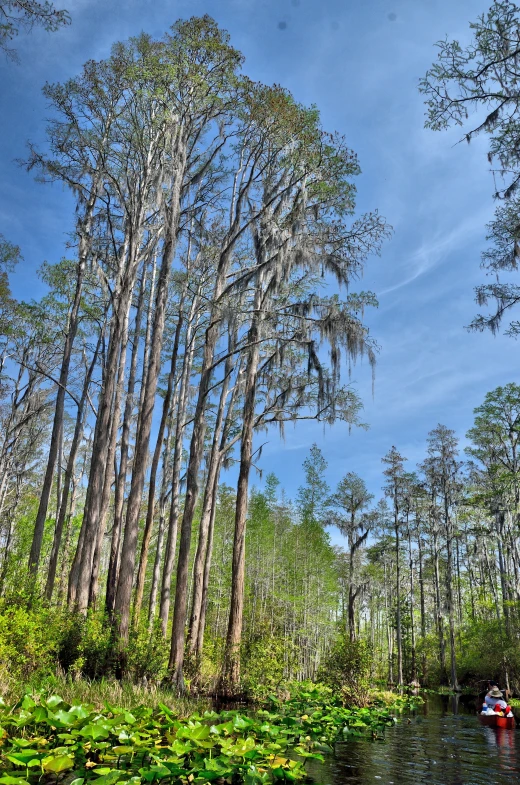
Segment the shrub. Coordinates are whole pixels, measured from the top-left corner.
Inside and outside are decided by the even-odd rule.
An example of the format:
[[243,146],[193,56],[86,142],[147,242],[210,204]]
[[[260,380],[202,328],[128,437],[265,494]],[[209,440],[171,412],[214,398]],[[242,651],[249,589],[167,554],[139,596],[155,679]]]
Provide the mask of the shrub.
[[344,704],[362,707],[368,706],[370,702],[369,691],[369,676],[371,661],[371,651],[368,643],[361,639],[352,641],[343,634],[338,640],[323,663],[318,674],[318,679],[329,686],[336,692],[340,694]]
[[484,687],[487,679],[493,678],[505,685],[506,670],[512,688],[520,694],[520,651],[517,638],[514,634],[507,636],[504,631],[503,621],[495,619],[484,620],[476,619],[462,628],[460,652],[458,656],[458,669],[463,683],[477,685]]
[[126,665],[127,675],[136,682],[146,682],[150,681],[158,683],[166,676],[169,656],[169,646],[161,631],[159,622],[150,633],[147,624],[142,623],[138,628],[131,631],[126,657]]
[[241,669],[243,674],[242,685],[247,694],[253,698],[261,698],[271,692],[276,692],[283,680],[286,672],[290,670],[291,662],[295,657],[294,646],[281,638],[273,637],[266,632],[244,643],[241,652]]
[[56,661],[61,627],[59,614],[44,608],[28,609],[22,604],[8,604],[3,599],[0,603],[0,686],[16,681],[27,681],[36,675],[48,672]]

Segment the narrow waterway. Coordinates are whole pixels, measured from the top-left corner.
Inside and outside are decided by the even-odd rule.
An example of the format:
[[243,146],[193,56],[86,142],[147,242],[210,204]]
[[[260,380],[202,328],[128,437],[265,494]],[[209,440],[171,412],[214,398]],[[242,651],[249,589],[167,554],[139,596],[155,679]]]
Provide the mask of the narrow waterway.
[[374,785],[379,782],[390,785],[493,785],[500,783],[520,783],[520,731],[487,728],[479,725],[476,718],[474,700],[467,697],[429,696],[425,705],[412,715],[402,717],[394,728],[387,729],[384,742],[355,739],[337,744],[334,756],[328,757],[324,764],[313,762],[308,772],[319,785]]

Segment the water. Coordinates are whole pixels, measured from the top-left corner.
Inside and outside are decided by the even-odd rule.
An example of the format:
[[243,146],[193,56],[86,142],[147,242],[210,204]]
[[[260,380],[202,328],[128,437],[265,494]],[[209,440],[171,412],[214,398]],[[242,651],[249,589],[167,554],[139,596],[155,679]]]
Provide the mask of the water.
[[494,785],[498,783],[520,783],[520,731],[482,727],[477,722],[474,699],[431,696],[422,708],[408,717],[404,715],[395,727],[386,729],[385,741],[351,740],[337,744],[334,756],[329,756],[323,765],[313,761],[308,770],[313,780],[321,785],[413,785]]

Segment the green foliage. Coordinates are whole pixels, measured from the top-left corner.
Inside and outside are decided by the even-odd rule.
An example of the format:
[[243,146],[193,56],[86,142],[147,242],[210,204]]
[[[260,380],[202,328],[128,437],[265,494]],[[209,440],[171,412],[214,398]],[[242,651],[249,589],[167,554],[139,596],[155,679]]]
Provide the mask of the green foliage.
[[57,615],[45,609],[28,610],[23,604],[9,604],[4,600],[0,600],[0,688],[7,683],[18,680],[25,681],[52,668],[57,654],[60,632],[60,622]]
[[160,681],[166,676],[169,656],[169,643],[163,636],[158,622],[150,633],[147,624],[142,623],[131,631],[127,652],[126,669],[130,677],[135,681]]
[[[420,82],[420,90],[426,97],[427,116],[426,126],[436,131],[455,126],[465,126],[464,137],[468,142],[482,134],[489,137],[488,160],[494,169],[495,196],[502,197],[496,210],[495,219],[488,225],[489,233],[487,239],[493,243],[483,254],[483,266],[495,280],[476,287],[476,301],[481,306],[493,300],[496,305],[495,312],[476,316],[470,327],[477,330],[491,329],[495,333],[499,328],[505,313],[519,302],[520,287],[506,278],[500,279],[500,271],[518,271],[519,240],[518,225],[520,170],[520,157],[517,143],[520,125],[518,94],[518,52],[517,43],[520,32],[520,8],[510,0],[495,0],[487,11],[470,23],[471,41],[464,48],[459,41],[446,39],[439,42],[437,59]],[[517,336],[520,330],[520,324],[517,320],[510,323],[508,334]],[[469,126],[468,122],[472,113],[481,113],[477,120]]]
[[[128,710],[108,704],[101,713],[91,705],[65,702],[59,695],[26,696],[11,709],[0,703],[0,725],[3,729],[2,764],[5,785],[35,784],[48,772],[55,774],[67,772],[67,778],[78,785],[93,780],[99,785],[152,782],[166,778],[175,782],[207,783],[214,780],[253,783],[292,782],[305,778],[304,761],[309,758],[323,759],[319,751],[330,751],[330,744],[349,733],[360,734],[370,729],[375,736],[392,720],[384,709],[347,710],[333,700],[330,691],[312,686],[282,704],[273,697],[268,710],[261,710],[251,717],[232,711],[195,713],[183,721],[163,703],[154,710],[142,705]],[[300,756],[298,762],[289,756],[292,749]]]
[[305,485],[299,488],[298,492],[297,503],[298,509],[301,517],[304,522],[321,522],[325,513],[327,499],[329,494],[329,487],[324,477],[324,475],[328,465],[321,451],[315,443],[311,447],[309,457],[305,459],[303,466],[305,474]]
[[503,685],[505,681],[506,670],[512,687],[517,691],[520,686],[520,652],[517,641],[514,636],[508,637],[503,635],[503,622],[494,618],[489,620],[471,619],[465,624],[461,636],[461,651],[459,657],[459,668],[466,682],[476,684],[480,682],[485,683],[486,679],[493,678]]
[[79,614],[72,614],[65,617],[66,626],[60,644],[58,655],[58,661],[65,672],[84,676],[93,679],[105,676],[112,672],[115,666],[114,655],[115,651],[109,621],[105,614],[89,611],[86,617]]
[[369,644],[361,639],[352,641],[343,634],[335,644],[319,671],[319,679],[341,694],[343,700],[345,704],[364,707],[369,704],[369,677],[372,655]]
[[257,635],[242,646],[241,661],[244,673],[242,683],[245,690],[250,697],[257,698],[271,692],[276,692],[283,680],[286,672],[292,670],[296,660],[296,653],[294,645],[280,637],[274,637],[269,635],[267,630],[259,630]]
[[[113,632],[107,616],[101,612],[90,611],[86,616],[35,604],[29,610],[26,596],[22,595],[14,601],[0,600],[0,690],[4,691],[15,683],[36,682],[55,672],[57,667],[74,679],[82,678],[97,680],[115,675],[118,664],[118,649],[114,641]],[[160,681],[166,674],[168,655],[168,645],[157,628],[150,633],[143,625],[132,631],[125,654],[127,677],[135,682]]]
[[[114,676],[118,670],[120,650],[114,638],[114,633],[108,617],[104,612],[89,611],[87,615],[75,614],[64,615],[64,629],[58,652],[58,662],[65,672],[92,679]],[[131,631],[128,645],[123,652],[127,676],[135,682],[162,679],[166,673],[168,657],[168,647],[157,626],[151,633],[143,623]]]
[[465,450],[471,457],[477,460],[487,475],[483,490],[478,499],[492,511],[513,503],[518,491],[518,474],[520,466],[518,456],[518,444],[520,436],[520,386],[514,383],[509,383],[486,394],[483,404],[474,409],[475,418],[474,425],[466,434],[471,443]]
[[[9,335],[12,330],[12,323],[13,313],[15,309],[15,302],[12,298],[9,281],[9,274],[22,259],[19,247],[12,244],[0,233],[0,335],[3,337]],[[0,41],[1,39],[1,25],[0,27]]]
[[[270,705],[284,716],[289,724],[294,723],[294,718],[299,717],[305,730],[307,741],[320,742],[318,749],[330,752],[330,747],[323,748],[323,744],[330,745],[342,737],[361,735],[369,731],[376,737],[383,732],[385,727],[394,723],[388,710],[379,706],[345,707],[342,700],[330,686],[320,683],[306,682],[289,685],[289,695],[281,699],[269,695]],[[260,710],[257,715],[264,716]]]
[[41,26],[45,31],[53,32],[65,25],[70,24],[70,16],[67,10],[59,10],[48,0],[0,0],[0,48],[16,60],[16,54],[8,47],[8,43],[18,36],[20,30],[30,30],[35,26]]

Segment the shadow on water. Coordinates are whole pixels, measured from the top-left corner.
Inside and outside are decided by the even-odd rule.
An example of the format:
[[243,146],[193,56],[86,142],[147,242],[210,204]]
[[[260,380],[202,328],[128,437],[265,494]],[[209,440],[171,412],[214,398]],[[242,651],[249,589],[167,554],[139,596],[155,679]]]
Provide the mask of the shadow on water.
[[491,785],[505,782],[520,783],[520,745],[516,731],[483,727],[477,723],[475,698],[467,695],[453,696],[431,695],[420,709],[409,715],[403,715],[396,726],[387,730],[385,740],[374,742],[362,739],[355,739],[337,744],[334,756],[328,757],[323,765],[312,761],[308,771],[313,780],[321,785],[365,785],[379,782],[389,785]]

